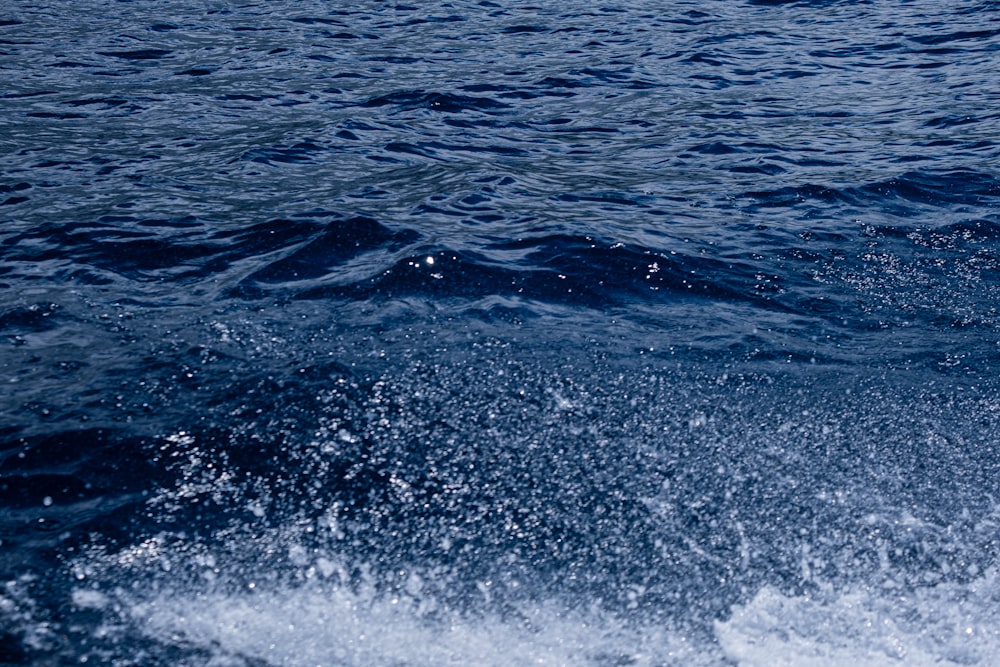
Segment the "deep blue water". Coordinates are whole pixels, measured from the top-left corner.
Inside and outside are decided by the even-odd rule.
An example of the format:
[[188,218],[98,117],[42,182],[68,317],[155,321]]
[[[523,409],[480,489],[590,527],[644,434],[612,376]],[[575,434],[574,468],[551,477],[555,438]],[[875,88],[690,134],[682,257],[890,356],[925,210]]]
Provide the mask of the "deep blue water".
[[0,22],[0,664],[399,667],[562,665],[996,665],[1000,647],[1000,4],[990,1],[624,1],[599,4],[466,2],[25,2],[9,0]]

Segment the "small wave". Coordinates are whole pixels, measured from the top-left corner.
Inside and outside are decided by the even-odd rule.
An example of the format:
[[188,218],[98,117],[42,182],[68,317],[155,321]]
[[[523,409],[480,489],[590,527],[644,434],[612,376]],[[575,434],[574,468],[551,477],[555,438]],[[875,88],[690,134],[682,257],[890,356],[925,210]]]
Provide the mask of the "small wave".
[[173,53],[171,50],[157,49],[138,49],[129,51],[100,51],[96,53],[99,55],[111,57],[127,60],[157,60],[167,58]]
[[509,108],[508,104],[485,97],[418,91],[399,92],[372,98],[362,103],[362,107],[372,107],[391,106],[403,110],[410,110],[423,108],[446,113],[460,113],[466,111],[476,111],[492,113]]
[[964,170],[906,172],[898,177],[882,182],[869,184],[858,189],[857,193],[868,197],[872,201],[891,207],[893,199],[940,208],[951,207],[957,205],[982,205],[985,199],[989,201],[1000,199],[1000,180],[986,173],[962,169]]

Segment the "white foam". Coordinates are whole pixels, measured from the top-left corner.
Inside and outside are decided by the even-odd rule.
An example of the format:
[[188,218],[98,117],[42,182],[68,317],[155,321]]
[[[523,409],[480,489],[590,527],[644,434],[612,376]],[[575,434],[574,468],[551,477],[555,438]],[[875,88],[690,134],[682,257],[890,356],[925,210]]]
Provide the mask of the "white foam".
[[594,608],[569,611],[554,605],[525,606],[506,615],[442,613],[427,602],[408,597],[387,598],[315,581],[299,586],[249,589],[239,592],[164,593],[125,605],[127,617],[151,640],[197,649],[196,666],[263,664],[290,667],[443,667],[475,665],[483,667],[604,667],[628,665],[639,667],[718,667],[736,665],[740,667],[943,667],[996,666],[1000,647],[1000,591],[995,573],[968,584],[946,584],[915,590],[857,588],[805,596],[787,596],[770,587],[760,590],[748,603],[734,607],[729,619],[715,623],[715,638],[690,639],[681,632],[642,621],[642,609],[628,620]]
[[140,597],[131,592],[145,587],[117,587],[106,594],[87,587],[75,591],[71,599],[81,610],[105,610],[153,642],[190,651],[184,663],[193,667],[281,666],[286,667],[522,667],[533,665],[548,667],[887,667],[996,667],[1000,653],[1000,575],[992,569],[970,582],[911,588],[885,583],[879,586],[830,587],[805,595],[789,595],[765,586],[744,604],[733,606],[728,617],[694,635],[654,622],[655,610],[636,608],[627,619],[582,600],[574,609],[558,603],[527,602],[497,611],[487,605],[471,612],[447,609],[416,578],[393,593],[377,592],[377,585],[345,584],[342,577],[315,577],[295,583],[281,583],[260,576],[254,584],[208,583],[201,587],[165,579]]
[[152,639],[177,645],[187,645],[210,651],[204,665],[264,664],[291,667],[380,667],[389,666],[440,667],[476,665],[480,667],[520,667],[531,665],[550,667],[579,667],[588,665],[683,666],[717,664],[718,655],[678,634],[658,628],[633,626],[594,610],[576,613],[544,605],[521,609],[516,618],[501,618],[495,615],[444,615],[428,612],[416,600],[395,598],[381,599],[335,587],[313,584],[300,587],[239,593],[208,593],[160,596],[130,605],[131,619]]
[[907,667],[994,666],[1000,663],[1000,584],[994,571],[968,584],[942,584],[931,587],[907,590],[890,587],[873,588],[861,587],[839,592],[827,591],[812,596],[786,596],[771,588],[762,589],[749,603],[734,608],[730,619],[716,624],[717,637],[727,656],[742,667],[889,667],[902,664]]

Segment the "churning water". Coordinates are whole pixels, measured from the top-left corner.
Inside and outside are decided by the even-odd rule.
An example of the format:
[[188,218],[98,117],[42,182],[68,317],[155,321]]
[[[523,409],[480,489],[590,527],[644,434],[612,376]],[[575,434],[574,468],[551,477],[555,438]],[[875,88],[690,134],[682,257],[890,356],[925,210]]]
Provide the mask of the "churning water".
[[1000,6],[995,1],[700,1],[516,2],[127,1],[7,1],[0,26],[0,664],[188,665],[193,667],[694,666],[1000,665]]

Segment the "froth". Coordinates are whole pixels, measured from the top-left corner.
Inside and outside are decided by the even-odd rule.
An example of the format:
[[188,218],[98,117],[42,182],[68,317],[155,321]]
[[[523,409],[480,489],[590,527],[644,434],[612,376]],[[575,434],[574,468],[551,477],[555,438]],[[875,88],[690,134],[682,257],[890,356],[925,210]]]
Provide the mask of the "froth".
[[[1000,599],[995,572],[971,582],[905,590],[889,586],[818,591],[805,595],[786,595],[771,587],[760,589],[746,604],[734,605],[728,619],[714,623],[714,634],[689,634],[651,621],[641,608],[628,618],[582,603],[573,609],[553,603],[524,604],[504,612],[444,612],[431,600],[382,594],[321,581],[292,586],[271,585],[240,590],[197,591],[165,588],[151,596],[114,601],[123,621],[151,644],[182,652],[192,667],[282,666],[293,667],[448,667],[452,666],[519,667],[530,665],[561,667],[606,667],[626,665],[641,667],[883,667],[902,664],[908,667],[992,665],[1000,651]],[[77,605],[94,608],[94,594],[73,595]]]
[[717,665],[718,655],[684,636],[661,628],[639,626],[592,609],[573,611],[545,604],[519,608],[514,614],[424,614],[419,602],[395,597],[381,597],[318,584],[234,593],[166,594],[125,605],[131,620],[154,642],[191,647],[203,665],[254,665],[371,667],[392,665],[420,667],[436,667],[478,665],[484,667],[646,665]]
[[996,573],[992,572],[968,584],[941,584],[927,588],[899,589],[890,584],[877,587],[856,587],[846,591],[821,591],[806,596],[786,596],[772,588],[763,588],[747,604],[734,607],[732,617],[716,624],[717,639],[727,655],[742,667],[886,667],[899,664],[908,667],[995,665],[1000,651],[1000,595]]

